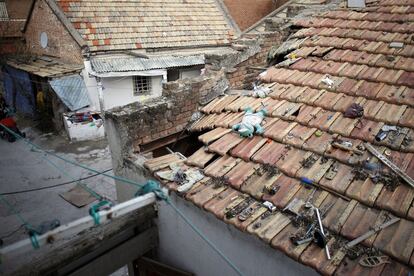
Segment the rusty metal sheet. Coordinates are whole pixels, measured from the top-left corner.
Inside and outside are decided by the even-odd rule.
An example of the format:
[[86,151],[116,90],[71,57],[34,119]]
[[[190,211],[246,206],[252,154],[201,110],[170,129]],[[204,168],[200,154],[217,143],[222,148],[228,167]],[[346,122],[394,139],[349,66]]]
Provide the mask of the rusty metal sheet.
[[198,137],[199,141],[200,141],[206,145],[208,145],[213,142],[220,138],[231,131],[231,129],[226,128],[218,127]]
[[231,132],[233,133],[230,133],[226,134],[219,139],[208,146],[209,151],[217,153],[223,156],[224,155],[231,149],[243,141],[244,138],[239,136],[238,134]]
[[253,136],[252,138],[248,138],[244,139],[241,143],[231,150],[231,155],[237,157],[238,157],[246,161],[249,161],[251,156],[255,153],[266,143],[267,139],[260,136]]
[[185,161],[186,164],[189,165],[196,166],[200,168],[204,168],[204,166],[216,155],[213,153],[208,152],[206,148],[202,147],[198,150]]
[[239,190],[241,185],[243,184],[245,180],[249,178],[259,167],[259,164],[258,164],[251,162],[246,162],[242,160],[226,174],[225,177],[231,186]]

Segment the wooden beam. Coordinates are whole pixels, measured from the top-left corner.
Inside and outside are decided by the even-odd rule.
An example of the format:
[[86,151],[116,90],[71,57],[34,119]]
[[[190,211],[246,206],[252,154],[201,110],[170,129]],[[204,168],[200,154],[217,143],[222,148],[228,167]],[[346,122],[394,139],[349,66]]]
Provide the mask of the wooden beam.
[[[139,228],[140,225],[147,225],[156,216],[155,205],[155,195],[152,193],[117,205],[109,210],[99,212],[102,224],[95,226],[91,216],[85,217],[65,225],[63,225],[43,235],[38,237],[40,248],[36,250],[32,248],[30,241],[24,240],[0,250],[1,256],[0,274],[26,274],[30,271],[31,275],[42,275],[47,274],[74,262],[84,256],[101,248],[110,248],[114,244],[108,245],[108,241],[113,237],[118,236],[126,229],[130,229]],[[118,239],[118,244],[132,237],[136,233],[131,230],[130,234]]]
[[152,227],[132,239],[128,240],[95,259],[79,269],[71,273],[72,276],[95,275],[108,275],[125,265],[140,257],[153,248],[157,241],[157,231],[155,227]]

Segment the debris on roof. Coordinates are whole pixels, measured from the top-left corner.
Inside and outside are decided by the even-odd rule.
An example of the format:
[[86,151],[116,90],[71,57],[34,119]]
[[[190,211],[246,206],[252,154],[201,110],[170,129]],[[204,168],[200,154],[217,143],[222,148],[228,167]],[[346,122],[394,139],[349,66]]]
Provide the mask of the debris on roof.
[[[188,166],[203,170],[205,177],[181,196],[214,214],[217,218],[255,236],[299,262],[312,267],[323,275],[359,275],[371,273],[378,275],[412,275],[414,266],[414,188],[410,186],[414,177],[414,0],[380,0],[368,4],[367,9],[353,10],[340,9],[321,13],[312,18],[299,18],[294,24],[303,28],[291,37],[305,39],[289,54],[299,58],[296,62],[272,67],[260,75],[260,79],[269,91],[263,98],[237,93],[217,98],[201,109],[203,117],[190,128],[194,131],[204,131],[199,139],[205,146],[184,162]],[[263,134],[256,133],[249,139],[230,131],[233,126],[242,122],[246,107],[257,113],[264,105],[268,111],[262,122]],[[150,160],[146,165],[153,173],[163,161],[163,157]],[[176,192],[180,185],[169,181],[165,186]],[[271,202],[277,210],[270,210],[263,202]],[[315,212],[319,214],[322,225],[318,224],[318,216]]]
[[13,67],[41,77],[56,77],[70,74],[79,73],[83,69],[83,65],[73,64],[69,64],[55,58],[43,56],[38,57],[18,58],[7,58],[7,64]]

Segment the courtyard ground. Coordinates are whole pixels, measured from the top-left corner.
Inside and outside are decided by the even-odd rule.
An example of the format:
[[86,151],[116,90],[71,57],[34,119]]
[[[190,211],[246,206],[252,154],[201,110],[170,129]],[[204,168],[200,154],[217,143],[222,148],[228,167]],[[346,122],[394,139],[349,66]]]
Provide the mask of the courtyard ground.
[[[115,182],[110,178],[100,175],[92,177],[93,173],[50,156],[45,156],[28,145],[22,140],[12,143],[0,139],[0,193],[27,222],[34,226],[38,226],[43,222],[57,219],[63,224],[88,215],[88,205],[81,208],[77,208],[62,198],[59,194],[68,190],[76,185],[75,183],[64,184],[75,179],[90,177],[82,182],[97,193],[116,200]],[[64,136],[51,133],[42,133],[34,128],[21,126],[21,129],[26,133],[29,140],[45,149],[89,166],[99,171],[110,170],[112,168],[110,152],[106,140],[82,142],[71,142]],[[28,237],[20,220],[2,203],[0,209],[0,236],[4,246]],[[48,162],[46,157],[63,171],[60,171]],[[59,186],[51,188],[44,188],[55,185]],[[40,188],[42,190],[26,191]]]

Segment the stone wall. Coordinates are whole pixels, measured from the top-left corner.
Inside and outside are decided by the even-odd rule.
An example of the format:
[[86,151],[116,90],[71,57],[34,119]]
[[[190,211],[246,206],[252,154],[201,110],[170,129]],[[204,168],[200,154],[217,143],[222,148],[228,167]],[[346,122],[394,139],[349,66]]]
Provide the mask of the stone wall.
[[[230,83],[231,88],[236,89],[252,89],[252,84],[256,78],[262,71],[257,69],[257,67],[262,67],[266,67],[266,61],[267,55],[271,47],[281,45],[283,41],[287,38],[288,34],[288,30],[280,29],[279,31],[260,33],[262,34],[245,34],[244,37],[259,41],[260,45],[260,51],[234,67],[234,68],[227,70],[227,77]],[[255,69],[251,67],[256,67]]]
[[[47,55],[60,58],[62,60],[70,63],[83,64],[83,60],[80,46],[76,42],[72,37],[68,31],[63,25],[50,8],[48,4],[43,0],[38,0],[36,3],[26,30],[25,33],[25,37],[29,52],[36,55]],[[48,45],[45,49],[40,46],[40,35],[44,31],[48,37]]]
[[114,147],[121,147],[115,151],[123,156],[128,155],[131,151],[136,152],[140,152],[140,146],[165,137],[181,132],[191,121],[199,106],[205,104],[219,95],[223,94],[228,87],[228,82],[223,71],[210,72],[205,75],[191,79],[178,80],[173,82],[164,83],[162,97],[153,99],[140,103],[138,102],[105,112],[105,123],[110,125],[109,128],[114,130],[113,134],[108,133],[108,140],[110,135],[117,136],[117,141],[112,142]]

